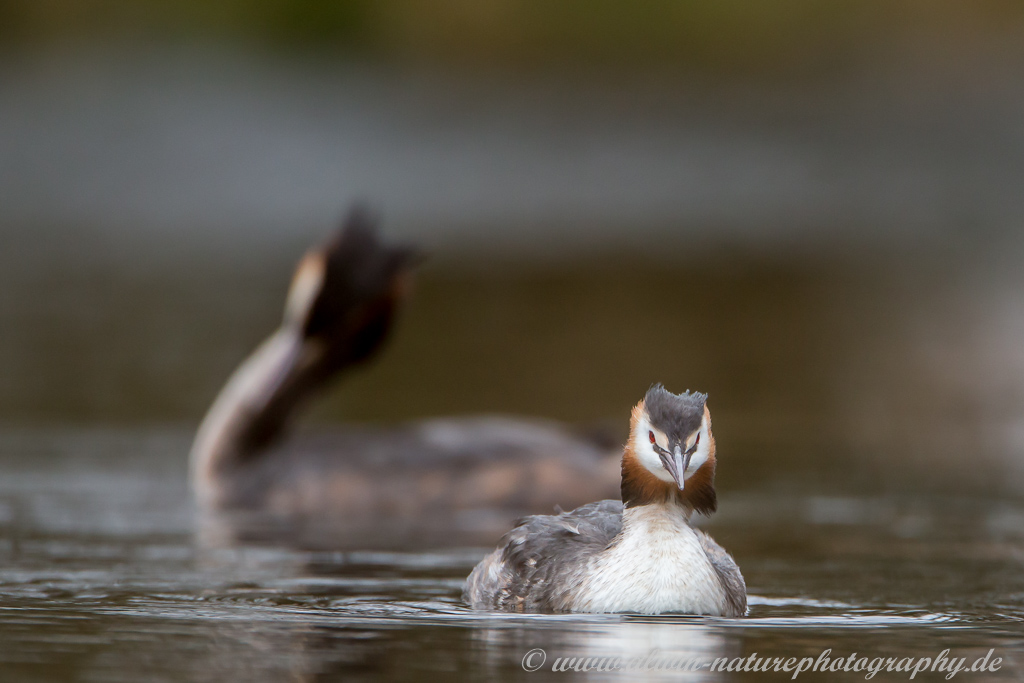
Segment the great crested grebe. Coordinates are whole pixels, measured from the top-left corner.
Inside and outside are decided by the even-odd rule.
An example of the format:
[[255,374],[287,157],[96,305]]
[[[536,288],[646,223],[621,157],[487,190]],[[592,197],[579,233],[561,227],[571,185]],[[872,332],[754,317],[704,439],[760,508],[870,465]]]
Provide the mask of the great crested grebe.
[[527,517],[503,537],[496,550],[481,561],[469,576],[463,596],[472,608],[522,612],[625,612],[656,614],[669,612],[734,617],[746,614],[746,587],[739,569],[730,555],[706,534],[687,524],[693,511],[710,514],[717,506],[714,484],[715,446],[705,394],[687,392],[676,396],[656,384],[632,411],[630,436],[621,458],[621,501],[606,500],[582,506],[568,513]]
[[616,490],[616,454],[553,423],[498,417],[437,419],[380,429],[350,427],[286,440],[280,439],[299,405],[343,370],[367,360],[381,344],[406,293],[415,259],[413,249],[383,244],[367,211],[353,210],[336,238],[304,256],[297,269],[288,295],[282,325],[237,368],[212,405],[197,432],[190,455],[192,487],[206,510],[264,513],[278,521],[311,522],[322,528],[349,526],[370,534],[399,531],[415,541],[425,529],[445,538],[464,532],[491,541],[521,515],[578,505]]

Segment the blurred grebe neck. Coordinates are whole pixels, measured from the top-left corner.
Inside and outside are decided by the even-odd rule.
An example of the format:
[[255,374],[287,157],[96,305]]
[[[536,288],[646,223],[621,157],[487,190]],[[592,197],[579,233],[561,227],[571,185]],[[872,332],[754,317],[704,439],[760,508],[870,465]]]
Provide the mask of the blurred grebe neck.
[[259,539],[267,529],[278,529],[290,539],[308,530],[312,546],[347,539],[392,539],[382,545],[416,542],[427,535],[469,543],[490,542],[515,519],[560,505],[570,507],[614,493],[618,483],[617,460],[610,444],[549,422],[496,416],[442,418],[382,427],[352,426],[281,438],[306,401],[346,370],[366,361],[381,345],[408,290],[415,258],[413,249],[383,243],[365,211],[354,211],[335,240],[307,254],[299,264],[289,291],[282,324],[234,372],[203,419],[193,444],[190,463],[193,489],[204,510],[232,512],[219,517],[217,536],[249,536],[246,530],[235,531],[252,517]]
[[198,430],[191,453],[191,475],[196,493],[202,500],[213,502],[221,488],[217,481],[263,453],[280,435],[299,405],[343,370],[367,360],[381,345],[391,327],[396,309],[407,292],[414,252],[410,248],[387,246],[379,240],[368,212],[358,208],[350,214],[341,233],[321,249],[309,252],[299,264],[289,290],[282,325],[237,368],[213,403]]

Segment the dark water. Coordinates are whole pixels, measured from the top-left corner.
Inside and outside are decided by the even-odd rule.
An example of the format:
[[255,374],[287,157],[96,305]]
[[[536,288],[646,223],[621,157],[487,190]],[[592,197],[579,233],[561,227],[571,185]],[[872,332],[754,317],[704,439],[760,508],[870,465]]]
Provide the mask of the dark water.
[[[956,677],[1019,679],[1024,665],[1024,516],[1020,429],[1019,277],[998,258],[951,267],[948,260],[899,260],[763,261],[720,256],[701,266],[623,259],[542,266],[428,265],[392,343],[373,368],[352,376],[314,408],[314,421],[388,421],[429,415],[504,412],[548,416],[623,438],[628,409],[652,380],[709,391],[719,449],[719,510],[707,527],[740,563],[751,593],[749,618],[738,620],[681,617],[496,615],[471,612],[459,601],[461,582],[487,549],[453,543],[404,552],[363,545],[308,551],[287,542],[231,544],[214,532],[217,520],[196,515],[187,488],[187,453],[195,422],[231,368],[276,322],[288,265],[270,260],[266,272],[150,272],[69,270],[48,278],[27,307],[8,299],[7,356],[5,399],[10,417],[0,432],[0,669],[7,680],[396,680],[441,675],[460,680],[541,676],[521,669],[527,651],[544,648],[549,669],[558,657],[684,658],[817,657],[828,648],[834,656],[935,658],[944,649],[971,662],[994,648],[1000,670]],[[562,673],[556,675],[666,679],[736,676],[706,670]],[[877,678],[904,680],[909,673],[883,672]]]
[[[451,543],[405,552],[362,544],[309,551],[286,541],[229,543],[216,533],[218,520],[195,512],[186,483],[192,420],[169,427],[146,415],[198,411],[232,367],[274,322],[281,288],[232,285],[227,273],[163,287],[160,273],[90,280],[93,290],[55,283],[35,311],[37,325],[12,328],[8,341],[47,329],[62,330],[67,359],[24,343],[21,358],[44,373],[13,372],[8,376],[65,410],[63,419],[10,421],[0,433],[0,667],[6,680],[396,680],[441,675],[461,680],[566,676],[667,680],[738,675],[707,671],[551,672],[558,657],[695,659],[708,664],[721,657],[833,657],[934,658],[944,650],[971,663],[991,650],[1003,660],[997,672],[957,674],[957,678],[1020,679],[1024,663],[1024,516],[1014,404],[1017,349],[1005,336],[1016,307],[1014,272],[916,261],[913,271],[882,261],[866,272],[858,261],[834,260],[831,265],[734,260],[685,269],[649,260],[473,269],[441,263],[428,267],[392,344],[374,367],[350,378],[314,408],[316,420],[401,420],[426,415],[500,411],[548,415],[622,438],[628,408],[652,378],[710,391],[719,446],[719,511],[706,526],[740,563],[752,595],[750,617],[740,620],[681,617],[498,615],[470,612],[460,601],[461,582],[487,549]],[[93,330],[65,317],[64,297],[92,304],[112,325]],[[546,673],[525,673],[522,660],[534,647],[546,650]],[[881,672],[876,678],[907,680],[908,672]],[[850,671],[833,675],[858,680],[866,674]],[[100,421],[93,410],[121,416]]]
[[[5,474],[0,485],[0,518],[4,540],[0,550],[0,664],[5,680],[401,680],[426,674],[478,681],[497,676],[539,678],[521,670],[522,657],[534,647],[546,649],[549,665],[558,657],[643,657],[649,654],[707,660],[745,656],[815,657],[830,647],[836,657],[934,657],[945,648],[971,662],[991,649],[1004,660],[998,673],[959,673],[960,678],[1020,679],[1024,644],[1024,505],[1009,500],[941,496],[779,494],[767,491],[725,492],[711,531],[740,561],[752,595],[750,617],[739,620],[683,617],[496,615],[471,612],[459,601],[460,583],[485,549],[454,547],[413,553],[364,551],[306,552],[274,546],[223,547],[203,542],[186,489],[184,455],[190,436],[187,430],[146,429],[118,430],[6,430],[0,441]],[[703,673],[634,672],[631,679],[721,676]],[[908,674],[882,673],[880,678],[903,680]],[[599,677],[613,674],[560,674]]]

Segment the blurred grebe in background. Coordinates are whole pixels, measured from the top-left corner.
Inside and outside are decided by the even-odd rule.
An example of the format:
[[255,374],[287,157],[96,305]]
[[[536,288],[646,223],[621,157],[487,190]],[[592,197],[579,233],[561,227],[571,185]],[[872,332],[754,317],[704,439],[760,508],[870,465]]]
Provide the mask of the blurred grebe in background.
[[305,542],[339,537],[387,545],[429,540],[432,535],[454,542],[462,540],[491,542],[520,515],[551,511],[556,505],[568,508],[614,493],[618,484],[617,457],[604,446],[553,423],[501,417],[435,419],[383,429],[349,427],[286,439],[281,438],[304,402],[345,370],[366,361],[380,348],[408,291],[416,254],[410,247],[383,244],[369,212],[354,208],[337,236],[321,248],[309,252],[299,263],[289,290],[282,325],[237,368],[209,409],[196,434],[190,457],[192,486],[203,509],[227,514],[256,534],[284,532],[297,540],[296,528],[305,528]]
[[630,435],[621,460],[621,501],[609,500],[588,504],[568,513],[530,517],[520,522],[469,575],[463,598],[475,609],[527,612],[628,612],[654,614],[669,612],[734,617],[746,614],[746,587],[739,569],[732,557],[707,534],[688,526],[693,511],[709,514],[718,507],[714,486],[715,446],[705,394],[686,392],[677,396],[656,384],[632,411]]

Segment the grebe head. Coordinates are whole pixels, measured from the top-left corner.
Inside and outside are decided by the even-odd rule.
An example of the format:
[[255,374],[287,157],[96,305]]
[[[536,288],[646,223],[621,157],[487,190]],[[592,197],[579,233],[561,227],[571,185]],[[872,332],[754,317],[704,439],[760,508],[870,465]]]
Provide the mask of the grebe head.
[[623,500],[627,507],[674,499],[687,507],[706,513],[713,512],[717,504],[713,483],[715,464],[715,444],[711,429],[710,413],[706,404],[707,395],[695,392],[672,393],[656,383],[633,409],[630,434],[623,458],[622,470],[623,476],[622,486]]
[[362,206],[351,210],[338,234],[325,245],[306,254],[297,268],[288,294],[283,324],[298,330],[307,344],[316,348],[331,365],[344,365],[364,360],[380,345],[390,328],[395,311],[409,290],[412,268],[418,259],[416,251],[408,247],[383,244],[378,235],[376,217]]

